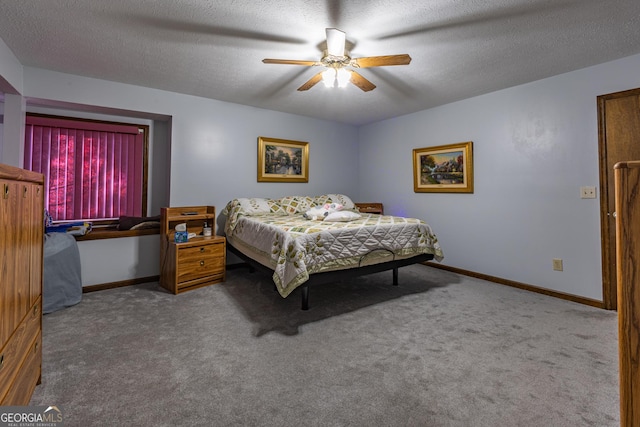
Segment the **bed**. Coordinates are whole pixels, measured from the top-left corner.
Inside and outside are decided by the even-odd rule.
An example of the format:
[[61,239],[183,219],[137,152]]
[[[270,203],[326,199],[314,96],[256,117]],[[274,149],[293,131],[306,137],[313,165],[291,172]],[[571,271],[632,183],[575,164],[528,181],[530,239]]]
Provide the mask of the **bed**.
[[[298,287],[302,288],[302,310],[308,309],[309,286],[380,271],[393,270],[393,284],[397,286],[398,268],[403,266],[434,259],[438,261],[443,260],[443,254],[437,239],[430,226],[420,219],[358,212],[356,206],[348,196],[341,194],[327,194],[319,196],[288,196],[278,199],[254,198],[242,198],[231,200],[221,212],[227,217],[224,228],[229,250],[254,267],[271,273],[277,290],[285,298]],[[329,216],[318,218],[307,215],[314,209],[327,205],[338,206]]]

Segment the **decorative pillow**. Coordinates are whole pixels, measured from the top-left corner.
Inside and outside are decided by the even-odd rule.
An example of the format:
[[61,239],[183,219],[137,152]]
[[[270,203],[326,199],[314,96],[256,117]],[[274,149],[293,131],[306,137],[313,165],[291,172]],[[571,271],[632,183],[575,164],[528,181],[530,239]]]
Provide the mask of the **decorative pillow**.
[[261,198],[239,198],[238,201],[243,211],[246,215],[266,213],[271,213],[271,207],[269,203],[269,199]]
[[345,222],[355,220],[361,217],[359,213],[352,211],[346,210],[341,211],[335,211],[325,216],[324,221],[341,222]]
[[331,202],[338,203],[342,204],[345,210],[352,210],[356,209],[355,203],[347,196],[343,194],[327,194],[326,196],[331,199]]
[[267,199],[269,200],[267,202],[270,208],[270,212],[273,213],[282,214],[286,214],[286,212],[281,205],[278,200]]
[[332,203],[334,201],[328,196],[330,195],[323,195],[315,197],[314,198],[314,205],[318,206],[322,206],[328,203]]
[[314,205],[314,201],[312,197],[300,196],[287,196],[278,200],[281,207],[286,213],[291,215],[293,214],[306,212],[308,210]]

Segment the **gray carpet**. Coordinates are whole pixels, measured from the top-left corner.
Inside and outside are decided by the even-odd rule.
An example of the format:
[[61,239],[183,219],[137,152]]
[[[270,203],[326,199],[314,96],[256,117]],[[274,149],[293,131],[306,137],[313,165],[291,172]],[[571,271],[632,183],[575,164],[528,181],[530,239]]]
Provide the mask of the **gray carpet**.
[[85,294],[81,304],[44,316],[43,381],[33,395],[31,405],[56,405],[62,409],[66,426],[564,426],[619,426],[619,393],[616,313],[515,289],[421,265],[400,268],[400,287],[391,287],[391,271],[310,289],[310,311],[301,311],[298,290],[284,300],[276,292],[269,276],[244,269],[229,270],[225,283],[173,296],[153,283]]

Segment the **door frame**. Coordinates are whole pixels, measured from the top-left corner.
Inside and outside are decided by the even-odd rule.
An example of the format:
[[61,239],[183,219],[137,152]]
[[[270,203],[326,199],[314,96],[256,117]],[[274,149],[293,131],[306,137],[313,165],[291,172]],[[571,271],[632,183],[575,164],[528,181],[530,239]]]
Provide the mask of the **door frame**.
[[609,171],[608,166],[606,131],[606,118],[605,109],[606,101],[613,99],[631,96],[640,96],[640,88],[597,96],[598,132],[599,174],[600,186],[600,208],[602,275],[603,291],[603,308],[611,310],[617,310],[617,286],[615,262],[615,245],[610,242],[615,233],[615,212],[609,211],[610,201],[615,202],[615,194],[610,194],[609,186],[613,181],[613,170]]

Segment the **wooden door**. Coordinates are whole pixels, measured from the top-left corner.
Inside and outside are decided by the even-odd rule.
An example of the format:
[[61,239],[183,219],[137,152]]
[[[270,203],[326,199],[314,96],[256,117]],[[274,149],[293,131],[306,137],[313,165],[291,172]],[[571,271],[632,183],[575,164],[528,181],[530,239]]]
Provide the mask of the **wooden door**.
[[605,308],[613,310],[617,309],[616,248],[615,195],[614,165],[618,162],[640,160],[640,88],[626,91],[598,96],[600,179],[600,197],[602,250],[603,302]]

